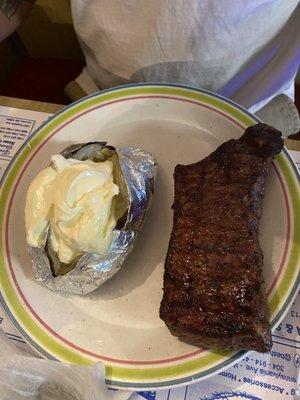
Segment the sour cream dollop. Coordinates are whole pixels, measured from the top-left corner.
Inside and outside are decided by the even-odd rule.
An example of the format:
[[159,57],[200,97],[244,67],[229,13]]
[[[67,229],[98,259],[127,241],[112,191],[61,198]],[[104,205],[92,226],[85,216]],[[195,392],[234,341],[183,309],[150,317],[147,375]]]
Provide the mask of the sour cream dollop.
[[50,234],[49,238],[52,249],[57,253],[59,260],[63,263],[69,264],[79,255],[85,252],[93,252],[101,255],[107,252],[111,243],[113,231],[116,225],[116,220],[114,214],[113,197],[119,194],[119,187],[113,182],[113,165],[112,161],[94,162],[89,160],[81,161],[72,158],[67,159],[60,155],[52,155],[51,160],[51,165],[39,172],[30,185],[26,196],[25,215],[25,222],[27,241],[30,246],[37,247],[43,247],[50,227]]

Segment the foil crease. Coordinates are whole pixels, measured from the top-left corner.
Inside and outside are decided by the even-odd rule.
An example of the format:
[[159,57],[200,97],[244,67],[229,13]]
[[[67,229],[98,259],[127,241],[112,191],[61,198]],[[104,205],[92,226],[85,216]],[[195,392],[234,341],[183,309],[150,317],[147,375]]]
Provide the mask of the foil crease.
[[[125,259],[133,249],[136,238],[141,228],[152,199],[154,191],[154,181],[156,173],[156,163],[153,157],[149,154],[142,150],[137,148],[126,147],[124,148],[115,148],[119,158],[120,166],[124,176],[129,198],[129,206],[126,221],[123,228],[114,230],[111,244],[107,253],[103,256],[93,253],[85,253],[78,259],[73,269],[64,275],[54,276],[52,272],[49,259],[44,248],[37,248],[28,246],[28,251],[32,261],[36,281],[54,291],[66,292],[74,294],[86,294],[91,292],[98,288],[119,271]],[[73,156],[74,152],[86,145],[81,144],[72,146],[60,153],[66,156]],[[106,143],[100,143],[102,146]]]

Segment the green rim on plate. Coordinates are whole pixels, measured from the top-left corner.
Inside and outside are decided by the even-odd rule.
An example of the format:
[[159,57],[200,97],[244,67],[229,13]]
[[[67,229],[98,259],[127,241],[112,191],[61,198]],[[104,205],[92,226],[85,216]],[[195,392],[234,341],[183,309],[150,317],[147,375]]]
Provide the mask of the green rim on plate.
[[[69,106],[54,116],[35,131],[28,141],[26,145],[22,146],[10,164],[1,182],[0,221],[2,227],[1,234],[0,267],[0,287],[1,301],[9,317],[26,340],[44,356],[76,364],[90,364],[96,360],[82,353],[59,339],[51,332],[46,330],[30,311],[18,292],[9,267],[5,241],[5,229],[10,200],[14,193],[15,186],[25,165],[43,143],[49,139],[53,133],[76,117],[96,107],[107,105],[135,97],[161,97],[183,99],[204,104],[209,108],[218,110],[226,117],[237,122],[245,128],[256,123],[258,119],[236,104],[212,93],[194,88],[172,85],[150,85],[131,85],[102,92],[83,99]],[[116,387],[133,388],[146,388],[170,386],[206,377],[229,366],[246,353],[244,352],[233,353],[225,352],[207,352],[193,356],[189,359],[163,366],[124,366],[109,362],[106,365],[107,382]],[[271,323],[273,330],[282,319],[297,293],[299,285],[298,265],[299,259],[300,227],[295,222],[300,220],[298,174],[285,149],[276,159],[276,166],[285,186],[292,218],[291,233],[288,252],[283,271],[269,299],[271,315]]]

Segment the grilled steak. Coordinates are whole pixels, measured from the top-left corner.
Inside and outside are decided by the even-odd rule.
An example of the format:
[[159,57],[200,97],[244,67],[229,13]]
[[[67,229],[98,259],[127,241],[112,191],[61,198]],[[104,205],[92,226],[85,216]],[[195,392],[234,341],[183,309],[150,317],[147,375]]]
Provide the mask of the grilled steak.
[[263,256],[258,239],[259,224],[266,181],[272,158],[282,150],[283,142],[280,131],[262,123],[248,128],[240,139],[227,141],[202,161],[188,165],[177,165],[175,169],[175,192],[173,229],[171,235],[165,266],[164,281],[164,292],[159,315],[165,322],[172,334],[184,341],[201,347],[238,350],[245,349],[265,352],[271,348],[272,343],[262,270],[263,266]]

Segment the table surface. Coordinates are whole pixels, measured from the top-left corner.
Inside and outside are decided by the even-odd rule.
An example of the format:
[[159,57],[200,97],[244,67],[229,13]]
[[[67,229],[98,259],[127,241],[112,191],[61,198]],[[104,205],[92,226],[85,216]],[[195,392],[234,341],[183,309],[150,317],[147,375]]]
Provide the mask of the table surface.
[[[0,96],[0,106],[4,106],[48,113],[54,113],[62,109],[65,105],[58,104],[54,104],[32,101],[14,98]],[[167,400],[170,398],[188,399],[192,397],[187,397],[187,391],[188,391],[187,387],[185,389],[179,388],[178,391],[173,390],[170,397],[170,391],[165,391],[165,395],[162,394],[157,397]],[[300,141],[290,139],[286,141],[286,145],[288,149],[293,150],[300,150]],[[288,355],[290,354],[285,341],[282,343],[276,342],[276,345],[279,350],[278,354],[283,354]],[[241,369],[239,365],[239,370],[234,370],[234,373],[230,372],[232,376],[240,376],[239,382],[244,377],[247,377],[247,373],[245,369]],[[286,374],[288,370],[288,376],[294,376],[295,374],[293,369],[290,369],[292,364],[290,364],[287,360],[285,365],[280,367],[284,368],[285,374]],[[269,386],[274,386],[274,378],[268,377]],[[191,391],[191,393],[196,393],[201,388],[203,384],[201,381],[201,385],[194,387],[195,392]],[[291,327],[293,322],[288,322],[294,320],[290,319],[282,326]],[[9,337],[15,340],[19,337],[12,333]],[[270,360],[268,358],[264,359],[259,358],[260,363],[266,362],[266,360]],[[226,387],[229,387],[228,380],[232,380],[228,377],[226,383]],[[289,386],[289,391],[294,390],[294,386]],[[236,384],[234,381],[232,388],[236,388]],[[286,338],[289,342],[290,343],[292,339],[290,338]],[[213,390],[213,387],[209,386],[209,390]],[[283,384],[279,380],[280,386]],[[284,360],[281,360],[281,363],[284,363]],[[219,387],[221,382],[218,382]],[[288,346],[296,348],[295,346]],[[256,393],[253,391],[252,395]],[[258,361],[256,358],[255,363]],[[264,357],[261,354],[260,357]],[[292,382],[291,385],[295,385]],[[276,336],[279,338],[281,336]],[[21,341],[23,339],[20,337]],[[296,310],[296,304],[295,307]],[[283,338],[284,341],[284,335]]]
[[[24,99],[14,98],[10,97],[0,96],[0,106],[12,107],[17,108],[43,112],[50,113],[54,113],[60,110],[65,107],[65,105],[28,100]],[[300,151],[300,140],[286,139],[285,142],[286,147],[290,150],[295,150]]]
[[0,106],[10,107],[23,109],[48,113],[54,113],[62,109],[65,105],[60,104],[48,103],[23,99],[15,98],[10,97],[0,96]]

